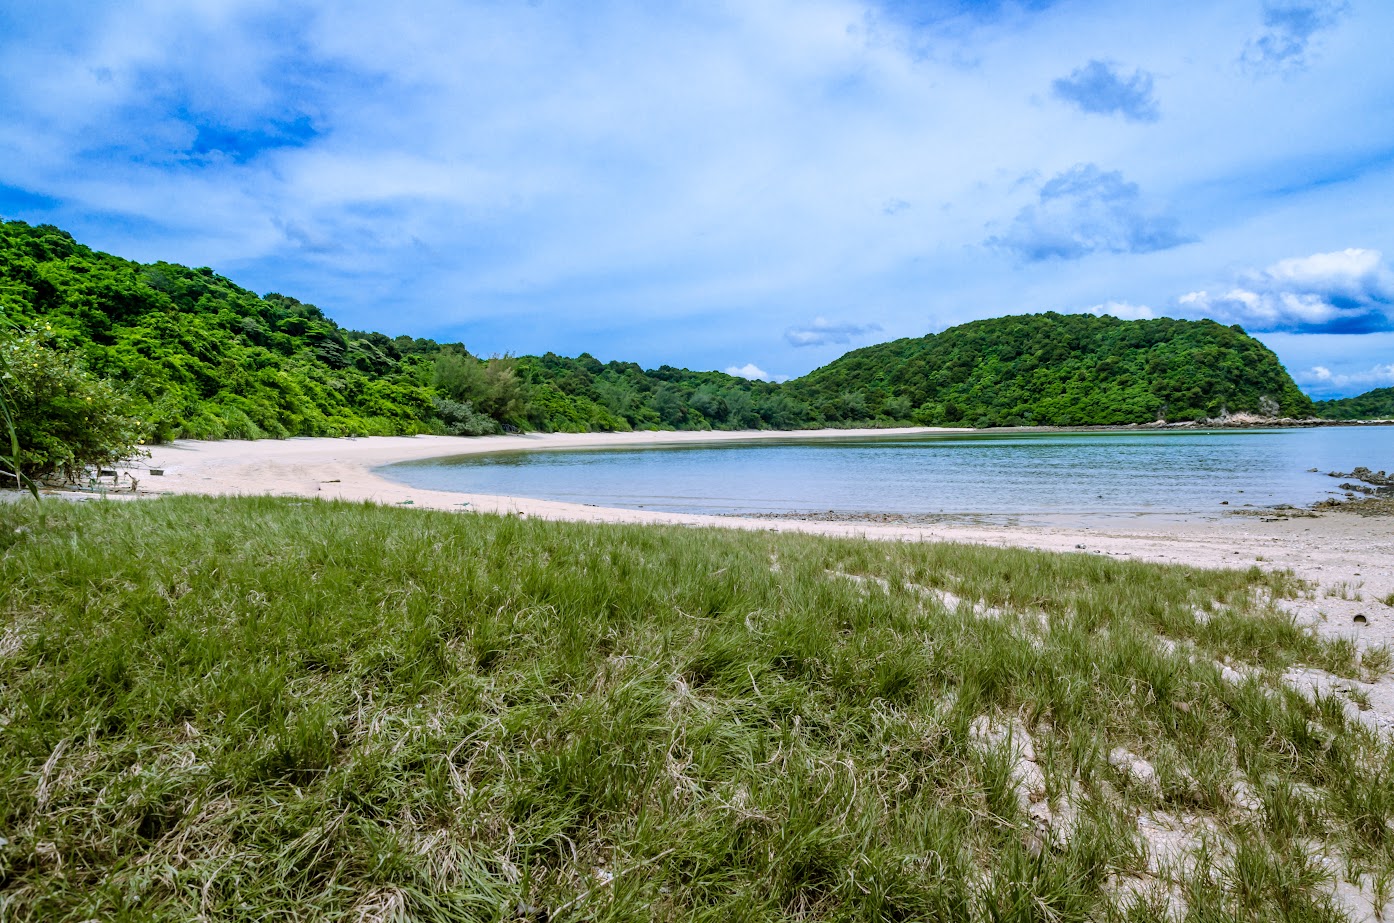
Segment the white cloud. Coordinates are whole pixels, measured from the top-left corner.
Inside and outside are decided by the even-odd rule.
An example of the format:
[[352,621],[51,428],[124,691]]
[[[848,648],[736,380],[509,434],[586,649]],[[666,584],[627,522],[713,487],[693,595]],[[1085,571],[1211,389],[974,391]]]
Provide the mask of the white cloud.
[[1366,333],[1394,329],[1394,275],[1378,250],[1351,248],[1345,250],[1282,260],[1263,270],[1243,273],[1238,284],[1215,294],[1205,290],[1191,292],[1177,299],[1182,312],[1194,316],[1202,316],[1259,330],[1289,330],[1297,332]]
[[1093,253],[1147,253],[1176,247],[1193,239],[1179,232],[1177,219],[1145,208],[1138,184],[1125,181],[1120,171],[1105,171],[1093,163],[1077,164],[1041,185],[1037,201],[1022,208],[1004,234],[990,237],[986,243],[1008,251],[1027,262],[1079,259]]
[[1348,390],[1353,388],[1366,389],[1394,385],[1394,364],[1374,366],[1366,370],[1346,373],[1332,372],[1329,368],[1319,365],[1298,373],[1294,377],[1299,384],[1312,386],[1325,390]]
[[1307,65],[1310,45],[1317,34],[1336,25],[1349,10],[1348,4],[1342,0],[1267,0],[1264,4],[1264,29],[1248,43],[1241,58],[1242,64],[1259,73],[1299,70]]
[[1076,69],[1067,77],[1056,79],[1052,84],[1053,95],[1078,107],[1087,113],[1110,115],[1117,114],[1136,122],[1156,122],[1160,116],[1158,104],[1153,94],[1154,75],[1143,71],[1135,71],[1130,75],[1124,75],[1114,62],[1092,60],[1086,65]]
[[846,323],[834,323],[820,316],[810,324],[788,328],[785,332],[785,340],[791,345],[797,347],[822,346],[832,344],[850,344],[853,340],[882,331],[882,326],[876,323],[860,324]]
[[1114,301],[1110,301],[1090,307],[1084,310],[1097,316],[1108,315],[1126,320],[1147,319],[1152,319],[1157,316],[1153,309],[1145,305],[1137,305],[1126,302]]
[[773,381],[785,381],[789,377],[782,375],[774,376],[752,363],[748,363],[743,366],[731,366],[726,368],[726,373],[733,376],[754,380]]

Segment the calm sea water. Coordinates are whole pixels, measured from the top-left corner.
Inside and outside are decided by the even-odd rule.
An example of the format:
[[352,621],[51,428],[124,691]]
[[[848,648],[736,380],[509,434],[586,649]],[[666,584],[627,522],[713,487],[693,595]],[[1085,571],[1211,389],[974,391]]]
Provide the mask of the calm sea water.
[[1375,470],[1394,469],[1394,426],[1270,430],[1139,431],[1074,433],[977,433],[834,439],[789,439],[645,448],[526,452],[412,462],[384,467],[381,474],[415,487],[680,512],[731,514],[808,512],[850,514],[1018,516],[1072,514],[1215,516],[1244,507],[1303,506],[1336,494],[1339,481],[1324,474],[1363,465]]

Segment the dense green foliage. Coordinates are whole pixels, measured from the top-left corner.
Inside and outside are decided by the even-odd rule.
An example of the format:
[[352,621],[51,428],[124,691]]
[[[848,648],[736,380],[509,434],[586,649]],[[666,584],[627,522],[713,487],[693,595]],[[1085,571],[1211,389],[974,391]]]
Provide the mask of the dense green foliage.
[[546,428],[564,431],[652,429],[793,429],[818,423],[805,406],[789,399],[777,384],[743,379],[719,372],[697,372],[666,366],[646,371],[634,363],[614,362],[603,364],[586,353],[572,360],[549,353],[541,357],[525,357],[518,360],[518,370],[530,387],[531,423],[546,423]]
[[[0,504],[0,889],[0,918],[15,923],[94,920],[695,921],[1090,921],[1119,919],[1118,902],[1141,891],[1126,920],[1162,923],[1173,895],[1195,920],[1336,921],[1328,891],[1332,872],[1387,889],[1394,866],[1394,748],[1332,697],[1309,701],[1281,684],[1281,671],[1299,662],[1354,676],[1373,668],[1375,652],[1317,639],[1271,605],[1299,588],[1284,574],[1165,567],[1109,558],[939,543],[888,543],[654,526],[603,526],[281,499],[176,497],[142,502]],[[1177,845],[1149,854],[1143,823],[1186,825]],[[1156,778],[1144,781],[1109,760],[1119,746],[1151,762]],[[1250,680],[1226,682],[1219,662],[1249,664]],[[1035,782],[1016,756],[1031,736]]]
[[37,331],[14,336],[0,335],[0,393],[7,430],[5,437],[10,444],[0,462],[0,486],[15,486],[55,475],[72,480],[88,468],[107,466],[134,456],[145,435],[145,427],[125,411],[128,401],[105,381],[91,376],[72,354],[49,349]]
[[1347,420],[1394,419],[1394,387],[1373,390],[1353,397],[1315,402],[1318,415],[1326,419],[1339,420]]
[[314,306],[276,293],[261,297],[210,271],[163,263],[143,265],[89,249],[58,228],[3,221],[0,225],[0,313],[22,325],[47,324],[57,347],[78,352],[88,367],[129,393],[136,415],[151,426],[153,438],[236,438],[434,432],[476,435],[510,426],[548,431],[797,427],[811,422],[805,410],[780,395],[777,386],[714,372],[694,372],[666,367],[647,373],[631,362],[602,365],[590,356],[480,359],[460,345],[342,329]]
[[1296,387],[1274,353],[1236,327],[1225,327],[1211,321],[1155,320],[1124,321],[1113,317],[1048,313],[976,321],[917,339],[904,339],[856,350],[791,384],[791,390],[829,420],[843,420],[885,416],[926,425],[1096,425],[1195,420],[1242,412],[1305,417],[1312,413],[1311,401]]
[[137,417],[149,424],[156,439],[402,433],[431,429],[431,392],[421,379],[430,362],[417,357],[417,343],[343,331],[314,307],[280,295],[261,298],[206,270],[161,263],[144,265],[89,250],[58,229],[10,222],[0,225],[0,309],[20,324],[45,323],[56,346],[77,352],[91,371],[107,378],[129,394]]
[[90,250],[56,227],[0,222],[0,313],[20,324],[51,326],[53,346],[78,353],[86,367],[115,384],[157,441],[178,437],[233,438],[433,432],[476,436],[509,428],[549,431],[793,428],[907,424],[986,426],[1124,424],[1217,417],[1225,411],[1306,416],[1313,409],[1271,352],[1241,331],[1206,321],[1130,321],[1084,315],[1029,315],[968,323],[934,335],[859,349],[801,379],[784,385],[665,366],[647,371],[632,363],[553,355],[481,359],[461,345],[345,330],[314,306],[280,294],[257,296],[210,271],[163,263],[144,265]]

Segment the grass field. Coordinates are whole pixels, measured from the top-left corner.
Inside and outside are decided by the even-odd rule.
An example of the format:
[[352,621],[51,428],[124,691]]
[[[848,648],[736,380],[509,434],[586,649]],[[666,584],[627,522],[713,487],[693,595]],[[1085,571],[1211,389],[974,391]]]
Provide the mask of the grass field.
[[1332,699],[1307,699],[1280,684],[1281,672],[1298,663],[1353,677],[1389,669],[1389,654],[1316,639],[1274,608],[1273,600],[1309,591],[1286,575],[1145,565],[1097,556],[660,527],[597,526],[280,499],[169,498],[142,503],[0,503],[0,920],[993,920],[1341,920],[1332,890],[1344,878],[1383,898],[1394,884],[1394,750]]

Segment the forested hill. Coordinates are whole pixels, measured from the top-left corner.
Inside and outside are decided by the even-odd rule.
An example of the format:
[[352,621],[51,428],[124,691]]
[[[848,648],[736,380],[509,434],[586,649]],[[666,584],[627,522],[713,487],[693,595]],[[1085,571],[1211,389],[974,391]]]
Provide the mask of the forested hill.
[[793,405],[775,385],[722,374],[664,367],[646,372],[633,363],[601,363],[588,355],[482,359],[461,345],[343,329],[315,306],[281,294],[256,295],[207,269],[160,263],[145,265],[92,250],[58,228],[0,221],[0,313],[23,328],[40,332],[53,349],[77,352],[91,371],[114,382],[131,400],[130,412],[148,425],[150,438],[252,438],[300,435],[375,435],[429,432],[473,435],[498,431],[505,426],[547,431],[628,430],[638,428],[795,428],[816,422],[805,407]]
[[1270,350],[1238,328],[1212,322],[1163,319],[1125,321],[1113,317],[1046,313],[975,321],[920,338],[905,339],[858,349],[788,385],[793,395],[825,413],[847,411],[910,418],[917,424],[990,426],[1120,424],[1201,419],[1242,412],[1299,417],[1311,416],[1314,408]]
[[1313,409],[1269,350],[1239,330],[1204,321],[1122,321],[1109,317],[1045,314],[972,322],[935,335],[859,349],[801,379],[782,385],[708,372],[557,356],[480,358],[460,344],[343,329],[315,306],[281,294],[256,295],[211,271],[166,263],[141,264],[89,249],[58,228],[0,221],[0,314],[56,351],[76,353],[93,373],[114,383],[153,440],[419,433],[483,434],[509,427],[546,431],[780,428],[922,424],[994,425],[1037,424],[1082,425],[1199,419],[1230,410],[1305,416]]
[[1319,417],[1335,420],[1379,420],[1394,419],[1394,387],[1373,390],[1353,397],[1316,402],[1315,406]]

